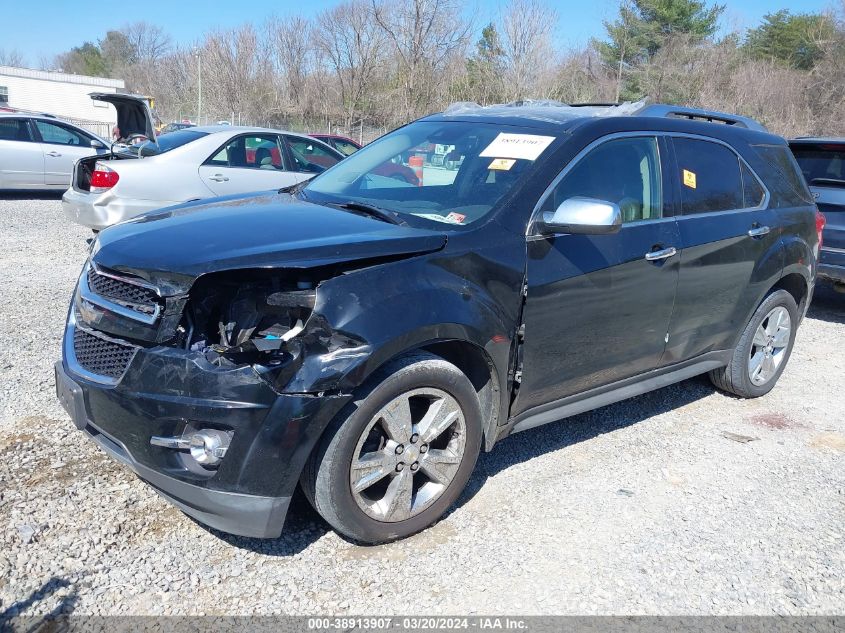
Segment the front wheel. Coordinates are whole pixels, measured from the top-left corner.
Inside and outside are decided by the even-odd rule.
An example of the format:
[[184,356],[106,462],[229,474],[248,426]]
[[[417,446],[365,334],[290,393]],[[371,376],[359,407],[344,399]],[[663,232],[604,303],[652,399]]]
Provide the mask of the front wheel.
[[797,304],[791,294],[784,290],[777,290],[766,297],[753,315],[742,334],[728,366],[710,372],[710,378],[716,387],[744,398],[759,397],[771,391],[784,370],[792,350],[799,320]]
[[336,419],[309,460],[302,477],[303,490],[321,516],[341,533],[355,540],[368,543],[386,542],[407,536],[426,528],[442,516],[463,490],[475,465],[481,444],[481,415],[477,395],[470,381],[457,367],[437,356],[420,352],[392,361],[369,381],[360,394]]

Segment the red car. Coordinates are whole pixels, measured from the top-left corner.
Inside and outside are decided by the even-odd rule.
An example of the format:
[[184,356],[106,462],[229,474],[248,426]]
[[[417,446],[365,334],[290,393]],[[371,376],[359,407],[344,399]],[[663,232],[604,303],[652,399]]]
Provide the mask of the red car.
[[[383,176],[403,181],[415,186],[419,186],[419,180],[413,169],[401,163],[395,163],[389,161],[375,168],[373,173]],[[340,135],[324,134],[311,134],[310,136],[323,142],[336,149],[347,156],[352,154],[362,147],[359,143],[349,138]]]

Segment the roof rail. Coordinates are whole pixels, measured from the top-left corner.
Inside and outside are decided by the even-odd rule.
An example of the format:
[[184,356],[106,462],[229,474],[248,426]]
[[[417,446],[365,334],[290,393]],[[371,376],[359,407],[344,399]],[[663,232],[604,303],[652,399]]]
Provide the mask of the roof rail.
[[647,116],[669,118],[684,118],[692,120],[702,120],[736,126],[758,131],[768,131],[766,127],[757,121],[749,117],[716,111],[679,106],[660,104],[652,104],[644,107],[635,114],[639,116]]

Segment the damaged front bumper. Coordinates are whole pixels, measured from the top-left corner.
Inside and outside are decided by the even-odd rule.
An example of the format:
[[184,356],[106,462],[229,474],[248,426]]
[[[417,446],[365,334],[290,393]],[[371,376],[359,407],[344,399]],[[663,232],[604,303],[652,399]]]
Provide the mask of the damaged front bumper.
[[[93,381],[67,356],[55,366],[57,395],[76,425],[112,457],[130,468],[160,494],[199,522],[232,534],[256,537],[278,537],[281,533],[286,511],[305,462],[325,427],[350,398],[339,394],[278,393],[250,366],[223,369],[206,362],[201,354],[189,355],[182,350],[158,347],[137,350],[123,378],[112,384]],[[180,437],[200,429],[212,429],[231,433],[231,442],[219,466],[211,470],[195,462],[188,453],[149,443],[153,436]],[[73,326],[69,327],[65,337],[73,337]]]

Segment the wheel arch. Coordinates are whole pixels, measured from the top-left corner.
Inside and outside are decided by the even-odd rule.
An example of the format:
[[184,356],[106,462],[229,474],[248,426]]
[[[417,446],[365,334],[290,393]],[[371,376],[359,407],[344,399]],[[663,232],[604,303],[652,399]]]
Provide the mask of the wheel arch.
[[[508,371],[502,372],[497,366],[497,362],[490,350],[464,336],[443,336],[444,332],[439,332],[440,336],[421,336],[417,341],[410,343],[391,345],[391,354],[381,354],[377,362],[371,363],[366,367],[366,374],[358,374],[355,389],[364,384],[383,367],[398,358],[420,350],[429,352],[453,364],[470,380],[477,394],[483,418],[484,450],[489,451],[495,443],[499,419],[502,411],[506,411],[508,393],[502,376]],[[494,352],[508,354],[509,346],[502,343],[490,342]],[[507,355],[503,360],[507,364]]]
[[794,299],[798,308],[800,317],[804,314],[807,306],[807,302],[810,296],[810,285],[804,276],[798,272],[789,272],[780,278],[766,294],[766,296],[777,290],[783,289],[790,293]]

